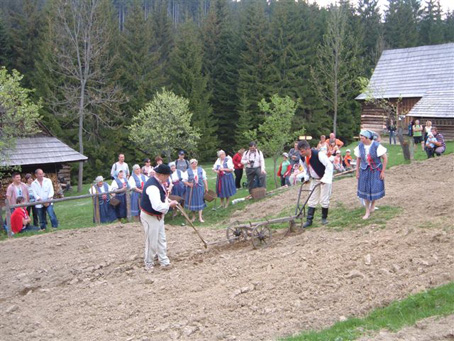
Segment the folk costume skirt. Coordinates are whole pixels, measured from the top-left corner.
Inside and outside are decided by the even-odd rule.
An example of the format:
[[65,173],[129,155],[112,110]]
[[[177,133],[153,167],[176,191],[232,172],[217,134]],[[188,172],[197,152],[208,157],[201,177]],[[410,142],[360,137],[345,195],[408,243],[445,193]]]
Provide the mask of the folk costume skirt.
[[139,216],[140,214],[140,209],[139,205],[141,198],[141,193],[133,191],[132,190],[131,197],[131,215],[134,216]]
[[[116,220],[117,219],[115,210],[114,209],[110,204],[110,200],[105,200],[99,199],[98,204],[99,202],[100,222],[103,223],[110,223]],[[95,219],[93,219],[93,222],[95,222]],[[96,212],[93,213],[96,214]]]
[[186,188],[183,183],[182,181],[178,181],[173,183],[174,185],[172,189],[172,190],[171,194],[174,195],[179,196],[183,198],[185,197]]
[[[185,198],[185,202],[184,204],[185,208],[191,211],[198,211],[202,210],[207,206],[205,202],[204,197],[205,190],[204,186],[196,185],[194,185],[191,190],[191,186],[186,188]],[[192,196],[191,194],[192,191]]]
[[372,201],[377,200],[385,196],[385,191],[384,180],[380,180],[380,171],[376,170],[372,170],[369,166],[364,170],[360,168],[360,173],[358,181],[358,185],[357,196],[365,200]]
[[217,176],[216,185],[216,193],[219,198],[228,198],[236,194],[236,187],[234,178],[232,173],[225,173]]
[[115,209],[116,217],[119,219],[128,217],[127,216],[126,197],[126,195],[124,194],[118,194],[114,197],[117,198],[120,202],[121,203],[114,207],[116,208]]

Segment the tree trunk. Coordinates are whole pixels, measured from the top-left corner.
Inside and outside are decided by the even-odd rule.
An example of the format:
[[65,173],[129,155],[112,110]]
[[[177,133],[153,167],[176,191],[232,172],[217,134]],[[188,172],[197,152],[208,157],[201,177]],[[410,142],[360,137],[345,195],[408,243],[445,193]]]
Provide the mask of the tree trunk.
[[409,140],[406,140],[403,134],[403,129],[400,127],[399,126],[397,136],[403,152],[404,160],[411,160],[410,147],[408,141]]
[[[85,93],[85,82],[82,81],[80,93],[79,110],[79,129],[78,133],[79,143],[79,151],[82,155],[84,153],[83,138],[83,128],[84,118],[83,113],[84,115]],[[81,161],[80,163],[79,161],[78,181],[78,185],[77,190],[79,193],[82,191],[83,179],[83,161]]]
[[[275,188],[278,188],[277,177],[277,170],[276,172],[277,166],[277,159],[273,158],[274,174],[273,174],[274,176]],[[266,185],[265,186],[266,188]]]

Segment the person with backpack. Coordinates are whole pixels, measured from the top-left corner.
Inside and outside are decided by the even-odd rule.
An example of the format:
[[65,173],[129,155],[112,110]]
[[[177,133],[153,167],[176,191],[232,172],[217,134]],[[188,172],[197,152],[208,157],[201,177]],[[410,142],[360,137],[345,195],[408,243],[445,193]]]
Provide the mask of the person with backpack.
[[248,184],[249,192],[251,195],[251,192],[254,187],[255,179],[259,180],[259,187],[266,187],[266,174],[264,157],[262,152],[259,149],[258,151],[256,142],[253,141],[249,143],[249,150],[244,153],[241,162],[246,168],[246,173]]
[[117,174],[121,171],[123,171],[126,178],[129,178],[130,174],[130,172],[128,164],[125,161],[124,163],[125,157],[125,155],[123,154],[119,154],[118,159],[118,161],[113,164],[111,170],[111,178],[114,179],[115,179]]
[[185,154],[184,150],[180,150],[178,153],[178,159],[174,161],[176,169],[182,171],[182,172],[186,172],[190,167],[190,165],[189,161],[185,159]]

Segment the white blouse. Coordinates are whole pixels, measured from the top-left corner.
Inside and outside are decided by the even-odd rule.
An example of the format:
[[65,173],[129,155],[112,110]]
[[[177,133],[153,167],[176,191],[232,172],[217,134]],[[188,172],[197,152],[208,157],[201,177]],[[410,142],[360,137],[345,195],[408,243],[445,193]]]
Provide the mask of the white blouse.
[[[89,193],[92,194],[94,194],[98,193],[98,190],[97,192],[96,187],[98,187],[99,192],[100,193],[105,193],[104,186],[104,182],[103,185],[101,187],[96,186],[98,185],[96,184],[90,187]],[[110,187],[108,183],[107,186],[107,192],[113,191],[112,190],[111,185]]]
[[[380,157],[387,153],[387,149],[380,144],[379,145],[377,149],[377,156]],[[370,145],[365,145],[364,143],[365,152],[365,156],[369,155],[371,144],[372,146],[372,142]],[[355,147],[354,152],[355,156],[358,158],[360,158],[360,156],[359,145]]]
[[[136,182],[133,176],[131,175],[129,179],[128,180],[129,185],[131,189],[136,188]],[[148,178],[148,177],[143,174],[144,175],[145,179],[144,184],[147,182]],[[141,176],[142,174],[141,174],[137,177],[139,177],[140,181],[142,181]]]
[[[116,179],[115,181],[114,179],[111,185],[111,189],[114,190],[120,189],[118,187],[118,185]],[[121,181],[119,182],[122,182],[122,184],[125,184],[126,182],[127,181],[123,178],[124,179],[117,179]],[[125,187],[127,186],[123,186]]]
[[[214,164],[212,169],[215,170],[216,170],[219,168],[224,168],[223,166],[224,162],[219,157]],[[233,163],[232,158],[231,158],[227,156],[226,158],[227,162],[227,168],[232,171],[234,170],[234,166]]]

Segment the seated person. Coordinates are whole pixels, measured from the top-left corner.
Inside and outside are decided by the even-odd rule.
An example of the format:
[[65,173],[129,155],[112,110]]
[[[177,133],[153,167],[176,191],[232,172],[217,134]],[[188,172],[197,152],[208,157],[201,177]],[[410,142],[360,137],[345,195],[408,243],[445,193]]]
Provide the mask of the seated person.
[[[31,219],[28,214],[26,207],[18,207],[14,209],[14,210],[11,216],[11,230],[13,234],[16,234],[28,231],[39,231],[41,228],[30,225]],[[22,204],[25,202],[25,198],[21,196],[16,198],[16,204]]]
[[341,152],[340,150],[337,150],[336,154],[335,154],[333,162],[334,170],[336,173],[340,173],[345,171],[345,169],[342,163]]
[[426,145],[426,151],[428,158],[433,157],[435,153],[437,156],[441,156],[441,154],[445,152],[446,147],[443,135],[442,134],[438,132],[438,128],[436,127],[432,127],[432,133],[436,141],[433,140],[431,143],[433,143],[434,147],[430,147]]
[[346,155],[344,156],[343,163],[346,170],[351,170],[352,168],[352,158],[350,149],[347,149],[346,151]]
[[306,174],[300,160],[300,163],[295,165],[294,166],[293,170],[289,178],[289,186],[297,185],[296,184],[296,183],[304,180],[305,174]]

